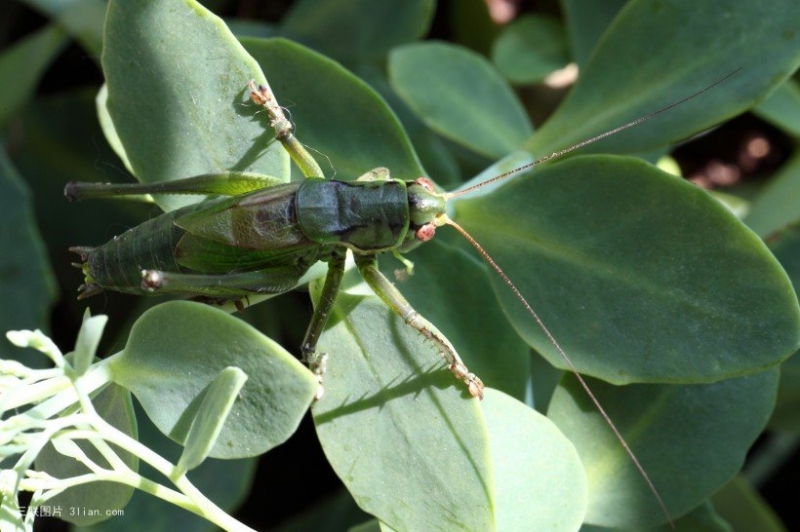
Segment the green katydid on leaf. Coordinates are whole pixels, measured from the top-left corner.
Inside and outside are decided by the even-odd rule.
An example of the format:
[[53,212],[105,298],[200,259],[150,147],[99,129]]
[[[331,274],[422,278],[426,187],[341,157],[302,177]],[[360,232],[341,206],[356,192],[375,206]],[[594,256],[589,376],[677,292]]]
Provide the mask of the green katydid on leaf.
[[[86,296],[105,290],[145,295],[162,293],[245,307],[252,300],[291,291],[320,260],[328,267],[324,280],[311,281],[315,309],[299,351],[313,372],[304,371],[284,350],[217,309],[173,302],[142,316],[117,364],[118,382],[134,391],[161,430],[183,443],[213,379],[227,366],[241,367],[248,379],[213,450],[195,446],[197,456],[252,457],[287,439],[309,402],[326,456],[358,504],[394,530],[415,530],[431,524],[486,530],[522,522],[571,530],[583,523],[622,527],[655,527],[696,508],[741,466],[741,458],[765,423],[778,365],[797,348],[800,317],[796,296],[783,269],[759,239],[705,192],[631,157],[574,154],[525,172],[513,166],[496,186],[461,196],[442,192],[425,173],[396,115],[376,92],[338,64],[287,39],[236,41],[219,20],[189,0],[162,1],[110,2],[103,66],[107,79],[106,124],[141,184],[132,186],[70,185],[74,199],[152,192],[166,211],[102,245],[78,247]],[[755,4],[730,9],[730,24],[701,34],[638,71],[629,64],[650,49],[630,49],[643,38],[638,23],[669,42],[684,35],[677,25],[693,9],[688,1],[670,0],[654,10],[651,2],[632,1],[623,8],[586,62],[579,84],[553,118],[535,132],[514,93],[486,60],[453,45],[408,43],[388,55],[389,86],[432,129],[461,151],[497,159],[523,148],[544,157],[674,103],[682,103],[621,134],[596,142],[589,150],[628,152],[665,146],[747,108],[786,78],[800,60],[790,41],[769,63],[748,52],[787,21],[758,22],[740,47],[727,33],[754,16]],[[604,446],[615,454],[597,453],[591,442],[613,432],[593,425],[600,415],[570,408],[585,399],[569,376],[552,398],[552,425],[494,388],[525,398],[530,345],[554,365],[600,379],[588,382],[642,467],[631,466],[618,440]],[[730,435],[726,442],[696,434],[677,434],[674,448],[707,444],[711,458],[693,472],[710,480],[692,492],[683,491],[652,438],[678,410],[685,426],[717,416]],[[529,449],[514,449],[514,441],[540,438],[544,452],[564,466],[556,475],[575,504],[549,502],[537,517],[504,499],[524,486],[509,463],[518,463],[526,480],[539,465]],[[378,255],[410,253],[425,289],[390,282],[378,267]],[[747,389],[761,382],[763,393],[737,425],[730,411],[707,398],[722,390]],[[456,238],[438,235],[455,222],[468,231],[514,285],[512,289]],[[685,392],[699,395],[694,404],[667,411],[657,406]],[[641,423],[625,417],[624,399],[642,396]],[[610,79],[602,71],[622,49],[631,53]],[[719,50],[718,66],[704,71],[702,49]],[[357,284],[345,269],[349,253],[366,285]],[[635,501],[638,509],[608,518],[620,501]],[[299,163],[304,179],[290,181],[288,154]],[[153,375],[170,375],[181,384],[154,385]],[[166,413],[158,414],[164,395],[176,394]],[[738,73],[707,92],[701,90],[741,67]],[[195,317],[206,329],[195,337]],[[700,403],[707,408],[702,417],[692,412]],[[278,124],[277,140],[264,131]],[[597,79],[597,96],[585,88]],[[789,2],[780,3],[787,12],[799,9]]]

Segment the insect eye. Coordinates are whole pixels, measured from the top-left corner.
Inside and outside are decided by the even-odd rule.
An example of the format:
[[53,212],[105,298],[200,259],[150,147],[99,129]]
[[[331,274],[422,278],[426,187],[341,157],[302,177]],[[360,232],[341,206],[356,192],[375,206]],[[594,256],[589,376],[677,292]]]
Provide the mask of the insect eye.
[[425,177],[420,177],[415,180],[415,184],[416,183],[422,186],[429,191],[433,192],[435,189],[433,183],[429,178]]
[[434,237],[436,226],[432,223],[427,223],[422,226],[416,230],[415,235],[417,239],[424,242],[430,240]]

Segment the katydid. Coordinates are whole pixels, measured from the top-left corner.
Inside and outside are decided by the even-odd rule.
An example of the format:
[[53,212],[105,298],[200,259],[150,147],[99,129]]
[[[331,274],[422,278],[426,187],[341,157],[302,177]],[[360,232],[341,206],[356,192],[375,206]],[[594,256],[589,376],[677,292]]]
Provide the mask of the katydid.
[[125,232],[102,246],[69,248],[80,255],[85,282],[79,289],[81,299],[98,293],[104,289],[135,294],[168,293],[214,301],[240,301],[255,294],[275,294],[290,291],[316,261],[328,262],[328,274],[301,347],[303,358],[315,374],[320,384],[317,399],[321,397],[326,354],[317,352],[317,345],[340,288],[348,249],[353,254],[356,267],[372,290],[409,325],[435,344],[453,375],[464,382],[472,397],[483,398],[483,381],[468,369],[450,342],[409,304],[397,288],[378,269],[377,255],[391,250],[397,256],[430,239],[438,226],[451,225],[473,245],[513,292],[566,363],[615,434],[670,520],[670,515],[643,467],[556,339],[512,281],[482,247],[445,213],[448,199],[532,168],[535,164],[550,160],[640,123],[700,95],[728,78],[732,73],[704,89],[648,115],[457,193],[437,193],[431,180],[423,177],[408,181],[390,178],[388,169],[377,168],[352,181],[322,180],[320,168],[293,134],[293,128],[267,86],[251,84],[251,100],[266,109],[279,139],[307,178],[300,182],[278,184],[262,176],[240,173],[214,174],[155,184],[110,184],[68,183],[64,194],[71,200],[137,194],[210,194],[220,196],[163,214]]

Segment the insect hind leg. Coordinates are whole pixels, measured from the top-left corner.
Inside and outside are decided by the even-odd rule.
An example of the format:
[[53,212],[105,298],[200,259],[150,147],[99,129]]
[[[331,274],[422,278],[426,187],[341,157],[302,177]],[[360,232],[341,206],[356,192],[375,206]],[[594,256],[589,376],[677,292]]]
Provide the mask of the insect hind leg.
[[324,375],[326,371],[327,353],[317,352],[317,343],[326,324],[340,288],[345,269],[346,250],[334,250],[328,261],[328,271],[319,301],[314,311],[301,346],[303,360],[316,377],[318,382],[318,387],[315,397],[318,401],[324,393]]
[[169,293],[181,295],[200,296],[218,300],[233,300],[256,294],[279,294],[292,290],[307,268],[303,264],[267,268],[260,270],[223,274],[192,274],[155,270],[142,270],[141,290],[145,293]]
[[376,256],[362,256],[356,255],[356,264],[362,276],[377,295],[410,326],[416,330],[426,338],[433,342],[446,362],[449,369],[457,379],[462,380],[467,386],[469,393],[474,397],[482,400],[484,387],[480,378],[469,370],[461,359],[452,345],[440,331],[414,309],[400,292],[378,269]]

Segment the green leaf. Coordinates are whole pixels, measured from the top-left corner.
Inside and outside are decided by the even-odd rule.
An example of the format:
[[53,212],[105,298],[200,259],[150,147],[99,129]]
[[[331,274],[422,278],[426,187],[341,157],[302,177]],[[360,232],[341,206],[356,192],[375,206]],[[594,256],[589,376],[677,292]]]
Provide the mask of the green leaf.
[[[111,0],[108,8],[103,58],[103,69],[108,87],[108,111],[135,174],[141,182],[156,182],[230,170],[253,172],[289,179],[288,154],[274,139],[264,112],[257,118],[259,107],[249,101],[248,81],[264,82],[264,78],[257,63],[248,55],[222,21],[192,0]],[[170,196],[159,198],[160,205],[168,210],[195,201],[190,198]]]
[[766,241],[769,247],[777,259],[785,269],[793,285],[796,289],[800,288],[800,222],[796,222],[771,235]]
[[31,98],[42,75],[66,44],[67,40],[62,30],[55,26],[48,26],[25,38],[0,54],[0,78],[8,82],[0,84],[0,128],[5,128],[8,121]]
[[[541,317],[579,371],[616,383],[643,382],[702,383],[750,373],[780,362],[797,349],[800,314],[794,292],[784,271],[759,239],[703,190],[638,160],[615,156],[582,156],[539,169],[500,188],[489,196],[456,200],[456,220],[487,248]],[[495,289],[518,332],[556,367],[565,368],[565,363],[531,317],[503,283],[495,281]]]
[[79,42],[86,52],[99,60],[102,48],[103,25],[106,8],[106,3],[101,0],[21,0],[26,4],[39,11],[54,20],[62,29],[66,31]]
[[229,367],[222,370],[208,389],[193,420],[185,441],[185,449],[180,458],[177,467],[181,474],[200,465],[208,456],[211,450],[216,443],[236,399],[248,376],[241,369],[234,367]]
[[779,0],[770,4],[770,11],[780,16],[764,16],[764,4],[756,0],[747,0],[722,7],[718,3],[687,0],[631,0],[622,10],[604,35],[567,98],[553,115],[525,145],[525,149],[541,157],[611,129],[689,96],[738,69],[737,73],[709,91],[633,129],[595,143],[588,150],[599,152],[640,153],[678,141],[751,107],[777,87],[800,65],[800,32],[796,31],[795,21],[800,17],[800,3],[790,0]]
[[500,27],[493,19],[489,4],[484,0],[454,0],[446,4],[448,12],[447,17],[448,30],[452,35],[451,40],[459,44],[484,55],[488,54],[492,43],[500,31]]
[[108,320],[108,316],[102,315],[92,317],[88,308],[84,311],[84,319],[80,330],[79,330],[73,355],[73,365],[77,376],[84,375],[95,359],[97,350],[102,336],[103,331]]
[[583,68],[601,37],[620,10],[624,7],[628,0],[605,0],[601,2],[594,0],[561,0],[562,7],[564,12],[568,36],[571,44],[572,54],[576,63]]
[[[671,515],[681,516],[698,505],[727,482],[741,468],[748,450],[764,427],[773,407],[779,374],[777,368],[755,375],[703,385],[634,385],[618,387],[589,378],[588,384],[634,452],[656,487]],[[667,519],[638,471],[574,377],[567,374],[553,397],[547,414],[575,445],[587,470],[590,496],[587,522],[598,526],[623,528],[650,527],[664,523]]]
[[[781,365],[781,378],[776,405],[770,424],[770,429],[800,434],[800,357],[796,353]],[[800,286],[800,223],[796,223],[773,234],[767,241],[770,248],[776,258],[786,270],[796,291]]]
[[[48,500],[46,504],[54,508],[61,508],[61,518],[71,523],[86,526],[106,520],[113,515],[114,511],[125,507],[133,494],[136,488],[115,482],[93,482],[72,487]],[[111,385],[91,400],[97,412],[103,419],[126,435],[136,438],[137,430],[130,393],[120,386]],[[44,471],[57,478],[68,478],[90,473],[89,467],[74,459],[66,458],[49,442],[35,460],[36,471]],[[69,441],[81,449],[86,456],[101,467],[113,469],[99,451],[86,440]],[[114,447],[122,462],[135,472],[138,468],[138,456]]]
[[531,365],[530,375],[532,386],[532,405],[539,413],[546,413],[548,407],[553,394],[565,372],[552,366],[548,361],[534,352],[530,355],[531,360],[530,367]]
[[173,301],[157,306],[142,315],[132,329],[126,348],[111,363],[115,381],[132,391],[161,431],[180,443],[184,442],[204,397],[220,371],[229,366],[241,368],[249,378],[241,392],[210,456],[221,458],[239,458],[259,455],[285,441],[296,429],[316,390],[316,381],[312,374],[284,349],[248,325],[220,310],[202,304],[180,301]]
[[788,432],[800,435],[800,357],[796,354],[781,365],[781,378],[774,412],[769,425],[772,430]]
[[769,97],[753,108],[753,114],[769,122],[788,134],[795,137],[800,136],[800,82],[790,78],[776,89]]
[[374,296],[354,296],[342,293],[338,298],[327,329],[319,343],[319,350],[329,353],[324,395],[312,410],[319,438],[328,460],[361,508],[397,530],[417,530],[459,527],[470,530],[494,530],[494,516],[488,438],[477,400],[471,400],[464,386],[445,370],[436,350]]
[[378,94],[367,85],[337,63],[302,46],[283,39],[244,39],[243,43],[248,52],[256,59],[268,77],[278,100],[288,107],[293,122],[299,125],[296,135],[316,155],[322,169],[340,180],[352,180],[379,166],[389,167],[395,177],[407,176],[412,179],[424,173],[407,137],[395,115]]
[[436,132],[471,150],[488,157],[500,157],[518,149],[533,130],[524,109],[508,85],[486,59],[463,48],[444,43],[427,42],[397,47],[389,56],[389,71],[390,81],[395,90],[418,117]]
[[800,195],[800,155],[795,155],[787,162],[753,200],[750,206],[750,210],[744,220],[747,225],[760,236],[765,237],[772,233],[800,220],[800,213],[797,208],[797,199]]
[[545,16],[527,15],[517,19],[506,27],[495,42],[492,49],[492,60],[501,74],[513,83],[525,84],[541,81],[554,71],[564,67],[569,61],[566,38],[563,26],[557,19]]
[[575,448],[550,420],[516,400],[498,391],[488,389],[481,404],[489,431],[492,467],[495,483],[497,507],[497,529],[502,531],[531,530],[572,531],[579,527],[585,515],[588,499],[586,476],[583,466]]
[[372,0],[303,0],[295,3],[282,22],[282,28],[287,37],[299,40],[313,47],[325,50],[326,55],[342,60],[349,59],[369,60],[382,59],[391,48],[421,38],[428,30],[435,6],[434,0],[383,0],[379,2]]
[[108,110],[108,86],[103,84],[96,97],[95,102],[99,123],[105,136],[106,140],[115,153],[123,163],[126,169],[133,174],[134,171],[121,140],[120,139]]
[[[469,199],[475,199],[490,194],[506,184],[506,179],[493,179],[499,176],[509,176],[519,174],[523,168],[532,168],[536,162],[528,152],[520,151],[516,151],[494,163],[466,182],[462,184],[452,192],[463,193],[464,190],[473,187],[478,187],[469,192]],[[454,215],[454,207],[458,200],[456,200],[447,205],[447,213],[450,217]]]
[[[56,295],[56,289],[50,264],[34,217],[31,194],[6,154],[5,150],[0,150],[0,228],[0,246],[4,251],[0,257],[0,298],[3,303],[0,307],[0,330],[48,329],[50,310]],[[0,358],[20,360],[21,351],[6,342],[0,342]],[[32,360],[33,367],[39,367],[42,361],[38,353],[21,360]]]
[[763,532],[782,532],[786,530],[773,510],[752,485],[743,476],[739,475],[734,478],[712,497],[713,504],[718,513],[732,524],[735,530],[757,530]]
[[710,502],[706,501],[687,514],[673,521],[672,525],[666,524],[656,527],[637,528],[615,529],[590,525],[585,525],[581,527],[580,532],[734,532],[734,529],[715,512],[713,506]]

